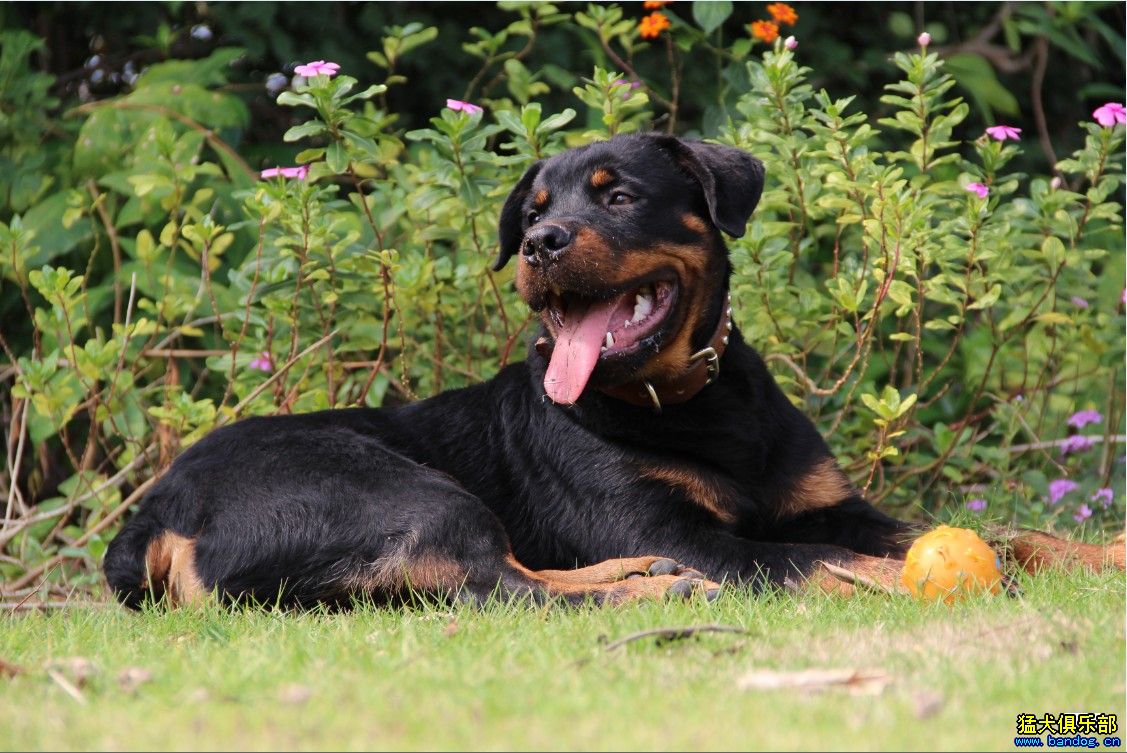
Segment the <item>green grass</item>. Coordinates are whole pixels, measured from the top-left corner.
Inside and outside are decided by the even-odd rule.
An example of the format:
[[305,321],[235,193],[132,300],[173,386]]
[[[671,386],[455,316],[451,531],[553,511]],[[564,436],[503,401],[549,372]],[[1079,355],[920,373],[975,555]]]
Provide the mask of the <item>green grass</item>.
[[[24,670],[0,683],[0,748],[11,749],[637,749],[1011,749],[1017,713],[1108,712],[1124,716],[1125,608],[1124,575],[1055,574],[1022,581],[1023,598],[988,597],[949,607],[869,594],[848,598],[815,595],[758,597],[732,590],[716,602],[659,602],[616,608],[538,609],[500,604],[483,610],[458,607],[366,608],[347,614],[286,614],[212,608],[136,614],[114,607],[87,607],[2,617],[0,658]],[[846,668],[881,670],[892,678],[881,694],[740,689],[740,679],[757,669],[796,670]],[[708,624],[744,626],[746,634],[704,634],[664,643],[646,638],[609,651],[606,643],[646,628]],[[131,690],[118,679],[129,668],[147,669],[152,679]],[[93,663],[84,683],[75,676],[74,657]],[[78,687],[76,699],[51,673]]]

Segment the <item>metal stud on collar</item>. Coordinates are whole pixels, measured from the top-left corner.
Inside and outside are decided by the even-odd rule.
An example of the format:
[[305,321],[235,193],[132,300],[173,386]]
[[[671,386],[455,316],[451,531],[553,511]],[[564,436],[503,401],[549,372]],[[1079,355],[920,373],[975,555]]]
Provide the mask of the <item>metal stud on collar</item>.
[[706,359],[706,367],[708,371],[708,378],[705,385],[711,384],[717,377],[719,373],[719,355],[713,347],[709,346],[690,356],[689,362],[694,363],[702,358]]
[[652,402],[655,415],[660,415],[662,412],[662,406],[655,389],[649,380],[644,380],[642,383],[648,394]]

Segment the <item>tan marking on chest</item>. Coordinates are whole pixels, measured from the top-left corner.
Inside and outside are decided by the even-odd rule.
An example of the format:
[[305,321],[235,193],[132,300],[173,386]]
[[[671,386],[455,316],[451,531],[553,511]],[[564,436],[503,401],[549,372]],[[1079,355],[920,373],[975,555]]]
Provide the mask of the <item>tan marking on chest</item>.
[[817,463],[805,476],[796,481],[789,494],[784,497],[780,510],[780,517],[788,517],[809,511],[833,506],[857,494],[857,490],[837,465],[835,459],[827,458]]
[[723,485],[704,475],[688,469],[671,466],[655,466],[645,466],[641,471],[641,477],[658,481],[686,494],[692,502],[708,511],[723,523],[734,523],[737,518],[731,495],[727,492]]

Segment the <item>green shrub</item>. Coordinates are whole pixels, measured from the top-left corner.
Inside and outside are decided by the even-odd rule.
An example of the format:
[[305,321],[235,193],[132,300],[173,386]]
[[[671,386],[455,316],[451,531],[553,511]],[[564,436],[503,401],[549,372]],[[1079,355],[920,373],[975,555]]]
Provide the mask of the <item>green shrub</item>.
[[[442,109],[427,128],[402,132],[387,107],[386,87],[405,85],[394,64],[435,38],[418,24],[394,29],[371,58],[388,73],[385,83],[364,88],[348,71],[296,80],[277,100],[305,119],[284,136],[303,148],[289,173],[261,180],[236,149],[251,117],[240,99],[225,89],[228,66],[241,52],[220,47],[207,58],[152,64],[123,97],[84,104],[47,123],[49,81],[27,67],[37,40],[23,33],[3,32],[0,80],[16,82],[1,95],[5,186],[0,242],[4,323],[7,488],[0,568],[10,594],[25,594],[46,573],[50,583],[91,583],[106,542],[122,516],[178,451],[215,427],[241,416],[403,402],[486,379],[505,362],[521,358],[536,325],[512,290],[510,269],[491,275],[498,212],[507,192],[533,160],[612,134],[672,124],[675,103],[629,71],[596,68],[574,88],[577,108],[547,115],[533,99],[550,85],[497,53],[500,43],[483,30],[470,52],[510,73],[509,92],[476,111]],[[793,400],[818,422],[848,472],[879,504],[903,516],[948,518],[966,510],[1037,526],[1081,523],[1088,531],[1119,528],[1123,512],[1121,449],[1124,402],[1123,239],[1121,193],[1124,127],[1085,123],[1086,146],[1057,165],[1058,179],[1007,171],[1022,145],[959,128],[967,113],[940,58],[924,49],[893,57],[902,79],[886,88],[887,116],[876,119],[808,83],[810,72],[779,39],[756,56],[750,38],[719,49],[705,30],[719,22],[703,11],[695,26],[676,20],[668,39],[688,59],[706,52],[725,64],[716,82],[734,106],[710,137],[750,150],[768,164],[768,187],[746,237],[732,242],[734,316]],[[635,23],[613,5],[570,15],[543,4],[522,11],[524,23],[575,23],[593,33],[592,49],[636,51]],[[1071,415],[1095,410],[1101,419],[1076,431],[1093,439],[1069,439]],[[44,127],[58,136],[52,149],[37,149]]]

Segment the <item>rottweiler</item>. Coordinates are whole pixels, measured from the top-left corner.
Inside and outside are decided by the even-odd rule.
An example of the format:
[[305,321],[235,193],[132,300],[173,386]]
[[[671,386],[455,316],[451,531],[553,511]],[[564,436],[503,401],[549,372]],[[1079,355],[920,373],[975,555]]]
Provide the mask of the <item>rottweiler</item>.
[[[137,608],[148,595],[186,603],[214,593],[223,599],[284,606],[347,605],[359,598],[394,599],[411,592],[482,601],[492,596],[614,603],[663,594],[715,596],[719,583],[834,586],[843,571],[863,582],[895,587],[913,529],[869,504],[838,465],[813,423],[789,401],[734,323],[729,292],[730,262],[723,235],[741,237],[765,186],[763,163],[740,149],[655,134],[635,134],[572,149],[530,166],[502,206],[496,271],[517,255],[516,288],[542,323],[525,361],[504,367],[492,380],[392,409],[349,409],[246,419],[213,432],[178,457],[109,546],[103,567],[120,601]],[[1104,548],[1069,544],[1043,535],[1019,541],[1018,560],[1036,564],[1072,557],[1096,566],[1106,560]]]

